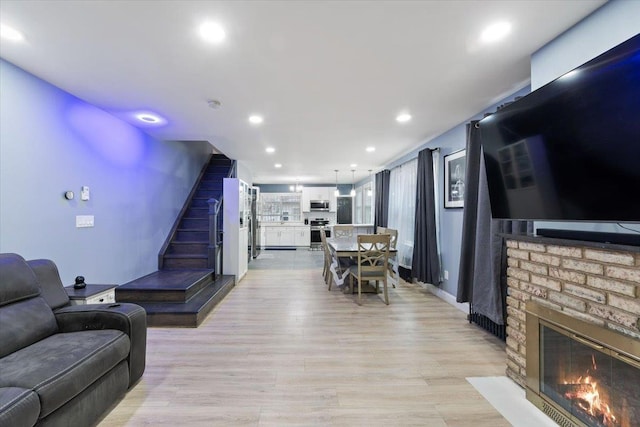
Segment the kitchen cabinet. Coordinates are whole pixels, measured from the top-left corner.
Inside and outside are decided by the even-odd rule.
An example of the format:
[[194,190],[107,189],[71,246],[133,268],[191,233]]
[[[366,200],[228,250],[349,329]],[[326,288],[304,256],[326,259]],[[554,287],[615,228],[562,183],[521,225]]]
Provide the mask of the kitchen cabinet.
[[336,202],[334,192],[336,187],[304,187],[302,191],[302,206],[303,212],[310,212],[310,200],[330,200],[330,211],[335,213],[336,209],[335,202]]
[[337,210],[337,197],[335,193],[336,188],[335,187],[331,187],[329,193],[329,199],[328,199],[330,203],[329,210],[331,212],[336,212]]
[[295,246],[300,247],[310,247],[311,242],[310,235],[310,227],[305,226],[303,227],[294,227],[294,240]]
[[302,197],[301,193],[261,193],[260,211],[261,223],[285,221],[302,221],[301,209]]
[[280,246],[280,227],[275,227],[267,226],[263,224],[262,228],[263,228],[264,237],[263,242],[263,246],[269,247]]
[[280,246],[295,246],[295,227],[281,227],[280,236]]
[[294,225],[290,226],[284,225],[263,225],[264,239],[263,247],[310,247],[310,227],[302,225]]

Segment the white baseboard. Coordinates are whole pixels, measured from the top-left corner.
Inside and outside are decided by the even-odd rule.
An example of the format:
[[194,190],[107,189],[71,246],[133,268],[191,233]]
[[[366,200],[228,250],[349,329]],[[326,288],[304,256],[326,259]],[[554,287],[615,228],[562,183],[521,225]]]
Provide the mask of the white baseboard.
[[469,303],[459,303],[456,301],[456,297],[437,287],[432,284],[420,282],[414,282],[423,287],[434,295],[448,303],[466,314],[470,313],[469,312]]

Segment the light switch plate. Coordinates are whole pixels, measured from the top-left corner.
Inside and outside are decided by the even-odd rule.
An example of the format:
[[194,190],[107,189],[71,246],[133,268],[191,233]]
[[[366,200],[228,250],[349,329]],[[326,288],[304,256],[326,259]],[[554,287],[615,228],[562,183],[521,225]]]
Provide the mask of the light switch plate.
[[94,216],[92,215],[77,215],[76,218],[76,227],[79,228],[94,227]]
[[444,270],[444,279],[447,280],[449,279],[449,274],[448,270]]

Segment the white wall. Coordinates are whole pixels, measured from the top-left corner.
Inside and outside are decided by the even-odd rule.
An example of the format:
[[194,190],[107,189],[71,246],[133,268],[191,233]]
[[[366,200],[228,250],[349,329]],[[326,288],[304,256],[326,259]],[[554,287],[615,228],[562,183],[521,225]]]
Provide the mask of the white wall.
[[613,0],[603,6],[555,39],[533,54],[531,60],[531,86],[533,91],[555,79],[632,37],[640,32],[640,1],[632,0]]
[[237,164],[237,178],[251,185],[253,185],[253,178],[251,170],[243,163],[238,161]]
[[[16,252],[27,259],[48,258],[57,264],[64,284],[71,284],[75,275],[84,275],[89,283],[106,283],[121,284],[157,269],[157,254],[211,150],[209,143],[164,142],[153,139],[138,129],[4,61],[0,63],[0,252]],[[95,228],[75,228],[75,215],[95,215]],[[90,187],[91,200],[80,201],[80,188],[83,184]],[[76,198],[68,202],[62,197],[65,189],[76,192]]]
[[[544,85],[632,37],[640,32],[640,1],[615,0],[608,3],[536,52],[532,55],[531,72],[532,90]],[[535,223],[535,228],[547,228],[610,232],[626,232],[626,230],[613,223],[544,222],[540,221]],[[636,224],[630,228],[640,229]]]

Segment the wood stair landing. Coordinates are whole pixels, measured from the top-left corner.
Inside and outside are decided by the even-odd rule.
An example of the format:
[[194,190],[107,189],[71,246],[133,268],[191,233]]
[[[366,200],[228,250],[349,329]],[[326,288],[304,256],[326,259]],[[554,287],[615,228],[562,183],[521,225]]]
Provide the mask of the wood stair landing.
[[160,270],[134,280],[116,288],[115,292],[116,302],[130,302],[142,306],[147,311],[147,325],[153,327],[197,327],[213,309],[235,285],[235,276],[225,275],[214,277],[213,270],[203,269],[184,269],[182,270]]

